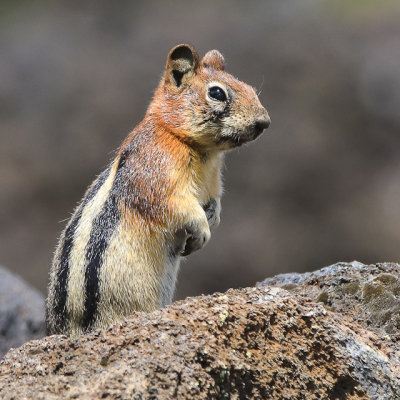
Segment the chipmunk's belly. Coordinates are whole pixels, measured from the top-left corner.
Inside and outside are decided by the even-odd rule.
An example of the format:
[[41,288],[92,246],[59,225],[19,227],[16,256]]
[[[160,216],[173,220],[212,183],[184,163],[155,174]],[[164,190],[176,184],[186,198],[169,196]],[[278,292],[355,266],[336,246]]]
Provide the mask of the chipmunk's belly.
[[167,259],[162,233],[151,232],[139,225],[126,227],[123,220],[111,239],[100,273],[100,297],[98,326],[103,326],[127,316],[136,311],[150,312],[158,308],[164,295],[161,282],[164,272],[164,266]]
[[175,258],[171,257],[168,259],[164,267],[164,271],[161,282],[160,305],[158,306],[163,307],[172,303],[173,298],[175,290],[177,278],[177,275],[179,271],[180,261],[180,257],[176,256]]
[[168,250],[165,261],[161,282],[160,302],[159,306],[162,307],[172,303],[176,285],[177,277],[179,270],[181,259],[181,255],[185,247],[187,237],[187,233],[184,228],[180,228],[165,238],[167,244],[166,246]]

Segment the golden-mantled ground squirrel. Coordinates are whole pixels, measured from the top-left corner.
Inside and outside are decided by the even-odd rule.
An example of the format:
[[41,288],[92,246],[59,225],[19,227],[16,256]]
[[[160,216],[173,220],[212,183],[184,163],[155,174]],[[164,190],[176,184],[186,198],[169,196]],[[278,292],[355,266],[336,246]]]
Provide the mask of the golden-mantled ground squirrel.
[[221,185],[221,166],[224,152],[257,138],[270,123],[268,114],[261,104],[254,89],[224,71],[224,57],[216,50],[209,51],[201,61],[194,48],[188,45],[178,45],[169,52],[165,72],[142,122],[128,135],[111,164],[90,186],[61,236],[55,254],[50,276],[46,309],[48,334],[61,333],[75,335],[110,325],[135,311],[151,311],[172,301],[181,257],[202,248],[210,238],[210,229],[219,224]]

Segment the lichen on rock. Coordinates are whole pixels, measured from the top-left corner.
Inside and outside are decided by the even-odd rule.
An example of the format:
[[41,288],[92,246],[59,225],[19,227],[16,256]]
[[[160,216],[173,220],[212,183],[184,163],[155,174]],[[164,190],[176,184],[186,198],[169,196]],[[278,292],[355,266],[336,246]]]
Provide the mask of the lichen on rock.
[[290,285],[290,292],[310,300],[323,303],[327,309],[337,312],[357,321],[365,328],[373,331],[386,341],[388,335],[391,340],[387,340],[387,345],[398,348],[400,341],[400,265],[393,263],[380,263],[372,265],[366,265],[355,261],[351,263],[338,263],[310,273],[298,274],[284,274],[269,278],[257,284],[258,287],[267,286],[275,286],[286,288]]

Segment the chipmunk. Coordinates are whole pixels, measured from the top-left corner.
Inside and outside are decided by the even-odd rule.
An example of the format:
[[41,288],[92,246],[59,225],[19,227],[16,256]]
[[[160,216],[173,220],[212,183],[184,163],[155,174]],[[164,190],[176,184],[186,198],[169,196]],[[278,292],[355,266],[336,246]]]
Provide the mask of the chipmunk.
[[104,328],[135,311],[149,312],[172,302],[180,262],[181,258],[203,247],[210,238],[210,228],[215,228],[220,222],[221,172],[224,152],[256,139],[270,123],[269,115],[260,102],[254,89],[224,71],[224,57],[216,50],[209,51],[201,61],[194,47],[183,44],[173,47],[168,56],[165,72],[143,119],[124,141],[110,165],[91,185],[73,214],[60,238],[51,269],[46,306],[46,321],[49,334],[61,333],[75,336],[100,327]]

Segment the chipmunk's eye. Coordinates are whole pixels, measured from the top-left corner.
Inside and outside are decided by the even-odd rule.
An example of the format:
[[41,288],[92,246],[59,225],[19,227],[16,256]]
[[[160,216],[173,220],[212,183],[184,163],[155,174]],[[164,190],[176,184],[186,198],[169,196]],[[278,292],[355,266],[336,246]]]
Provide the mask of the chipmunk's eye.
[[221,88],[217,86],[213,86],[209,88],[208,93],[209,97],[222,102],[227,100],[227,97],[225,91]]

